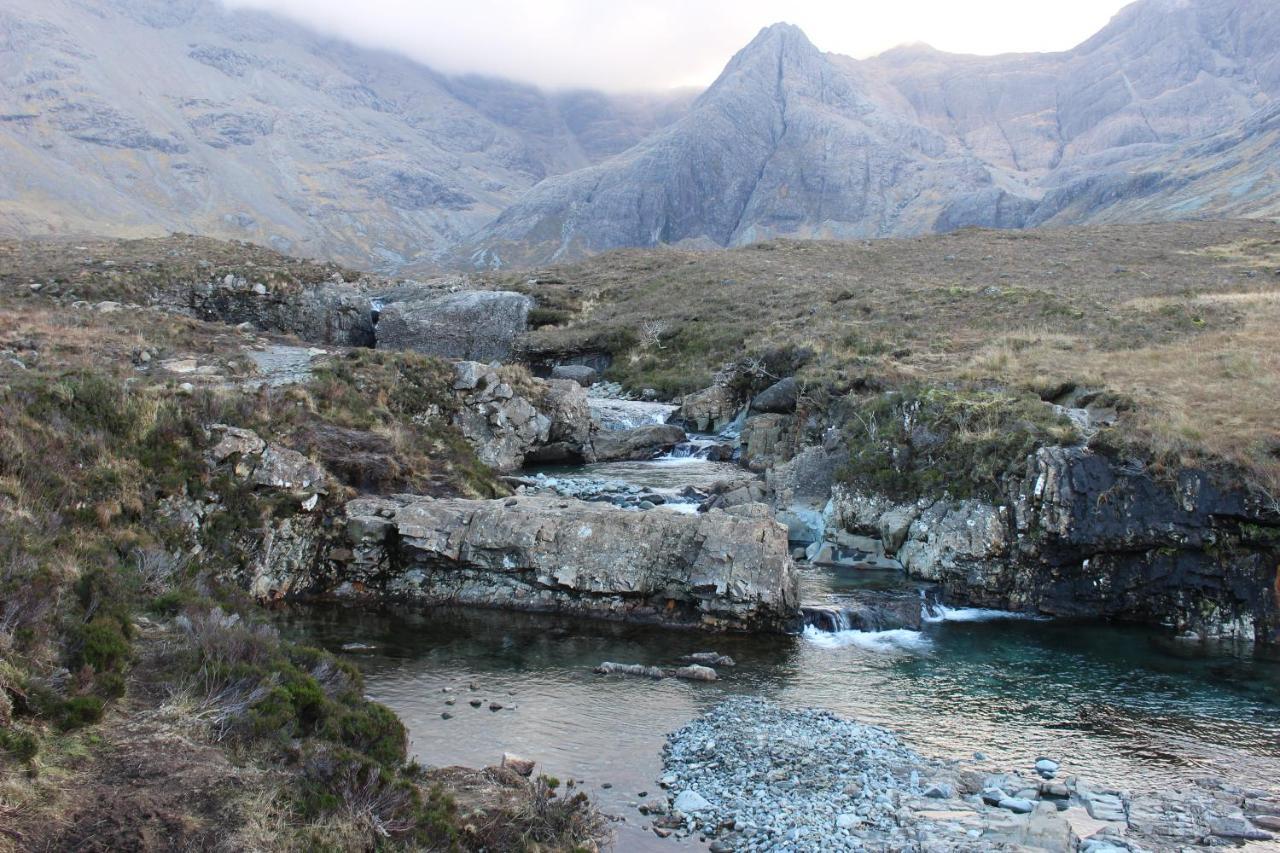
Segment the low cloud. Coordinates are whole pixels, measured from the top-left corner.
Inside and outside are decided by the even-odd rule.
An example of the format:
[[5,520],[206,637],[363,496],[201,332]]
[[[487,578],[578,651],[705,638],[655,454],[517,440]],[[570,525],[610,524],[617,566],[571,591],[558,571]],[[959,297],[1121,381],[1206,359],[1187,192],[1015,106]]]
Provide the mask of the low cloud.
[[595,0],[472,0],[223,0],[228,6],[267,10],[287,15],[327,34],[341,36],[366,46],[392,49],[445,72],[496,75],[552,88],[584,87],[619,91],[709,84],[731,55],[766,25],[783,19],[801,26],[820,49],[860,57],[870,56],[901,43],[924,42],[955,52],[985,53],[1068,49],[1098,30],[1123,4],[1122,0],[1075,0],[1071,2],[1012,0],[898,0],[894,2],[807,0],[640,0],[602,3]]

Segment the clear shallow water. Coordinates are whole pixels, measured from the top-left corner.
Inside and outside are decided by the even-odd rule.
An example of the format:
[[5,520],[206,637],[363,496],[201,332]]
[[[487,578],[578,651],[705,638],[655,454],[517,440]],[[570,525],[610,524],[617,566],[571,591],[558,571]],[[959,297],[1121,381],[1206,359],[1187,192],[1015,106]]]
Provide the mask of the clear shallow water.
[[[541,772],[585,781],[585,788],[604,809],[628,820],[619,826],[618,850],[669,850],[674,842],[657,840],[635,808],[641,791],[656,792],[665,735],[730,694],[750,694],[797,706],[818,706],[892,729],[923,754],[958,759],[985,752],[992,770],[1028,769],[1040,755],[1059,759],[1065,770],[1099,784],[1138,789],[1182,786],[1199,775],[1218,775],[1246,785],[1280,792],[1280,652],[1258,653],[1245,646],[1188,644],[1149,629],[1022,618],[974,609],[937,610],[919,631],[846,632],[764,637],[717,636],[540,615],[488,611],[330,609],[298,610],[281,617],[290,635],[339,653],[346,643],[370,644],[372,651],[349,655],[364,669],[369,695],[395,709],[410,729],[412,753],[425,764],[484,766],[509,750],[539,761]],[[686,457],[543,470],[549,475],[621,481],[660,491],[751,477],[736,465]],[[916,588],[896,573],[825,569],[799,566],[802,601],[809,603],[840,601],[842,595],[885,592],[914,597]],[[601,661],[668,666],[684,655],[709,649],[733,656],[739,666],[719,669],[721,680],[712,684],[593,674]],[[506,706],[498,713],[487,710],[491,700]]]
[[[287,632],[337,652],[348,642],[370,643],[374,651],[351,655],[366,673],[369,695],[393,708],[410,728],[413,754],[430,765],[495,763],[506,749],[538,760],[545,773],[586,780],[586,788],[606,809],[628,817],[622,850],[649,845],[635,809],[640,791],[656,791],[664,736],[729,693],[748,693],[799,706],[819,706],[893,729],[921,753],[958,759],[982,750],[995,768],[1029,767],[1041,754],[1061,759],[1065,772],[1126,788],[1177,786],[1205,773],[1276,791],[1280,777],[1280,660],[1225,646],[1204,649],[1141,629],[1054,621],[1009,620],[933,622],[903,643],[885,635],[796,637],[720,637],[546,616],[482,611],[368,611],[348,608],[300,611],[283,617]],[[667,665],[683,654],[715,648],[739,661],[714,685],[594,674],[591,669],[602,661]],[[487,709],[490,700],[508,706],[495,714]]]

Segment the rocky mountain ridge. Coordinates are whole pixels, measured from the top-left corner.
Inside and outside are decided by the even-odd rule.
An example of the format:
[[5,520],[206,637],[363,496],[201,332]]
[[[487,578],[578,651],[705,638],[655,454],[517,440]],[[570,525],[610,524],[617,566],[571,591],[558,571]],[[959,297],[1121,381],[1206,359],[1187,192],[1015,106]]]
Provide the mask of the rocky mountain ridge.
[[1276,99],[1280,89],[1280,10],[1268,0],[1138,0],[1089,41],[1061,53],[960,56],[913,44],[863,61],[820,51],[797,27],[780,23],[764,29],[696,100],[684,93],[618,96],[586,91],[550,93],[503,80],[441,74],[409,60],[327,38],[269,14],[225,11],[215,0],[0,1],[0,234],[141,236],[179,231],[257,242],[290,252],[382,271],[538,265],[619,247],[676,244],[706,248],[740,245],[778,236],[849,239],[920,234],[972,226],[1011,228],[1076,223],[1278,215]]
[[903,47],[864,61],[820,52],[797,27],[781,23],[767,28],[730,62],[721,76],[681,119],[619,156],[589,168],[544,181],[466,244],[473,263],[516,266],[576,257],[614,247],[674,243],[704,247],[741,245],[779,236],[850,239],[911,235],[973,226],[1007,228],[1099,221],[1154,221],[1225,214],[1275,215],[1278,201],[1264,186],[1273,185],[1274,103],[1280,88],[1280,60],[1272,46],[1280,39],[1280,10],[1266,2],[1144,0],[1127,7],[1099,34],[1067,53],[978,57],[950,55],[922,46]]
[[270,14],[225,11],[217,0],[54,0],[2,0],[0,10],[0,232],[18,237],[57,234],[132,236],[187,232],[270,245],[276,249],[380,270],[432,264],[435,255],[488,221],[522,192],[549,175],[579,168],[626,148],[683,109],[686,95],[618,97],[588,91],[547,93],[517,83],[474,76],[451,77],[399,57],[331,40]]

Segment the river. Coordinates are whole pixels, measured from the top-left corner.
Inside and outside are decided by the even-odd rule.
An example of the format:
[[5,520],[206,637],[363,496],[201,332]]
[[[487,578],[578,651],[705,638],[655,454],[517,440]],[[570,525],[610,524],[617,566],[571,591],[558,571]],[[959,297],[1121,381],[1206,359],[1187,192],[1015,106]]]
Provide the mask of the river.
[[[1243,645],[1189,643],[1152,629],[1108,624],[1014,618],[1010,614],[937,608],[920,631],[807,631],[799,636],[715,636],[544,615],[453,609],[366,609],[337,607],[290,611],[280,618],[290,635],[350,656],[364,670],[369,695],[396,711],[410,729],[412,754],[425,764],[484,766],[510,751],[538,760],[542,772],[578,780],[606,811],[620,816],[618,849],[671,849],[677,842],[656,840],[635,808],[644,792],[657,791],[665,735],[729,694],[750,694],[797,706],[817,706],[891,728],[921,753],[945,758],[984,752],[994,768],[1028,768],[1040,755],[1059,759],[1065,772],[1122,788],[1145,789],[1183,785],[1199,775],[1219,775],[1241,784],[1280,792],[1280,656]],[[682,457],[551,472],[671,490],[733,471],[725,464]],[[710,684],[593,674],[601,661],[669,665],[688,653],[710,650],[734,657],[737,666],[720,668],[721,680]],[[911,588],[910,582],[895,575],[802,567],[804,597],[811,602],[863,587]],[[353,643],[369,647],[361,652],[342,652]]]

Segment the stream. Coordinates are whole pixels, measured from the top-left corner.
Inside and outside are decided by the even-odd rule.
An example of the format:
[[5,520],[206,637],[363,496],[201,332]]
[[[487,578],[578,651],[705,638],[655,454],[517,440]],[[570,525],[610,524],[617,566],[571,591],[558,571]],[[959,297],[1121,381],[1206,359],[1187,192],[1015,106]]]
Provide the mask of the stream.
[[[288,611],[280,618],[287,634],[355,659],[365,673],[368,695],[392,708],[410,729],[412,754],[425,764],[481,766],[498,762],[505,750],[538,760],[540,772],[578,781],[606,812],[626,818],[617,824],[618,850],[674,849],[680,842],[656,839],[636,807],[658,786],[665,736],[728,695],[747,694],[795,706],[816,706],[892,729],[922,754],[958,758],[981,752],[998,768],[1028,768],[1041,755],[1062,761],[1063,771],[1111,786],[1146,790],[1182,786],[1200,775],[1218,775],[1242,785],[1280,792],[1280,655],[1246,645],[1189,643],[1150,628],[1025,618],[998,612],[950,608],[921,600],[927,617],[920,630],[842,631],[838,619],[824,630],[812,625],[798,636],[716,636],[545,615],[458,609],[307,608]],[[542,470],[544,478],[610,481],[665,494],[745,473],[733,464],[699,459],[697,442],[657,460]],[[897,573],[801,567],[803,601],[822,605],[862,589],[916,596],[914,584]],[[709,650],[731,655],[738,665],[719,668],[720,680],[710,684],[593,674],[603,660],[669,666],[686,654]],[[675,501],[647,512],[694,509]]]

